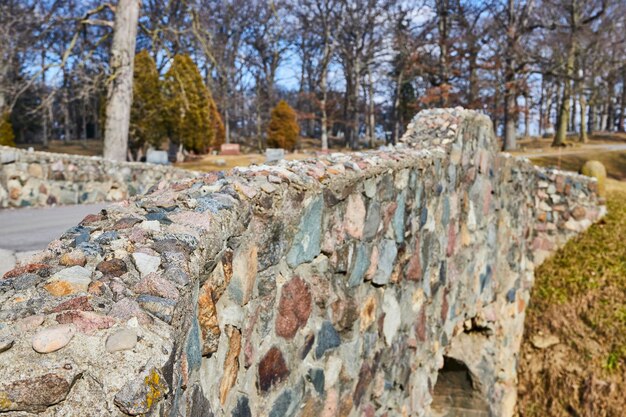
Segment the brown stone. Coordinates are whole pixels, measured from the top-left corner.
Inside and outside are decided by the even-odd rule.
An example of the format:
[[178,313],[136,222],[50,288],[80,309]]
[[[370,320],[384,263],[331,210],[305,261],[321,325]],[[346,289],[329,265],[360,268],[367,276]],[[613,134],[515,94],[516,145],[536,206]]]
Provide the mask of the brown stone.
[[131,217],[126,217],[117,221],[111,228],[113,230],[118,230],[127,229],[142,221],[142,219]]
[[35,273],[41,276],[46,275],[50,265],[38,263],[32,263],[34,264],[29,264],[17,267],[5,273],[3,276],[4,279],[12,278],[27,273]]
[[360,370],[356,387],[352,397],[353,403],[357,406],[359,405],[363,397],[373,378],[373,372],[371,368],[367,363],[363,363]]
[[415,240],[415,244],[413,253],[410,258],[406,270],[406,279],[413,281],[417,281],[421,279],[422,275],[422,268],[420,258],[420,243],[418,238],[416,236]]
[[100,214],[88,214],[80,223],[80,225],[85,225],[93,223],[104,220],[106,218],[104,215]]
[[571,214],[574,218],[577,221],[582,219],[585,218],[586,214],[586,209],[580,206],[576,206],[571,212]]
[[309,317],[311,310],[311,303],[312,299],[310,291],[306,283],[300,277],[295,277],[282,287],[281,298],[279,303],[278,314],[276,321],[276,334],[284,338],[289,339],[293,338],[299,329],[305,325]]
[[89,296],[80,296],[68,300],[61,303],[52,309],[51,311],[55,313],[70,310],[89,311],[93,311],[93,308],[89,302]]
[[58,297],[73,294],[71,293],[77,292],[75,287],[70,284],[69,282],[65,281],[54,281],[49,283],[43,286],[51,295]]
[[122,259],[113,258],[113,259],[101,262],[97,265],[96,270],[102,272],[105,277],[118,277],[122,275],[127,272],[127,267],[125,263]]
[[365,302],[361,310],[360,315],[360,331],[362,332],[368,329],[371,324],[375,321],[376,315],[377,300],[375,295],[373,293]]
[[207,281],[200,290],[198,301],[198,320],[201,332],[202,348],[202,355],[205,356],[217,351],[218,343],[221,332],[220,332],[216,309],[213,298],[213,292],[209,281]]
[[537,216],[537,220],[541,222],[545,222],[547,219],[547,213],[542,211],[543,212],[539,212],[539,214]]
[[315,398],[311,396],[305,403],[304,407],[302,408],[300,416],[303,417],[318,417],[322,409],[322,403]]
[[44,411],[48,407],[64,400],[69,392],[72,384],[63,377],[52,373],[48,373],[41,376],[18,380],[0,385],[0,412],[15,411],[25,411],[34,413]]
[[85,255],[82,250],[74,250],[64,254],[60,257],[59,262],[61,265],[68,266],[76,266],[74,265],[84,266],[86,263],[86,259]]
[[56,321],[61,324],[66,324],[73,323],[76,327],[77,330],[83,333],[91,334],[99,330],[106,329],[112,326],[117,321],[112,317],[103,315],[90,311],[83,311],[69,310],[56,315]]
[[21,192],[20,188],[15,187],[11,187],[10,189],[9,196],[10,194],[10,199],[15,200],[19,199]]
[[350,298],[346,299],[339,299],[334,301],[331,306],[332,312],[333,323],[336,329],[340,331],[349,330],[352,326],[352,325],[359,315],[355,301]]
[[274,386],[285,380],[288,376],[289,372],[281,351],[276,347],[272,347],[261,360],[258,367],[258,387],[261,392],[267,392]]
[[424,307],[423,306],[418,314],[417,320],[415,325],[415,329],[416,335],[419,341],[423,342],[426,341],[426,312]]
[[230,390],[236,382],[237,376],[239,369],[239,359],[238,359],[241,348],[241,334],[240,330],[232,326],[227,326],[226,331],[229,338],[229,348],[224,365],[224,374],[220,383],[220,401],[222,405],[224,405],[228,396]]

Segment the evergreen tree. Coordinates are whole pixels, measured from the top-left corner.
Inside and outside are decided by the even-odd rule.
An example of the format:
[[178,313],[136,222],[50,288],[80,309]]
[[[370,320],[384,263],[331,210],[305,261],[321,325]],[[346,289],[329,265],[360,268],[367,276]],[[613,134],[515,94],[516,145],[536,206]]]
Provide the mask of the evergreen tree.
[[297,142],[299,131],[299,127],[294,109],[290,107],[288,103],[283,100],[281,100],[271,112],[271,117],[268,128],[268,145],[272,147],[278,147],[290,150],[293,150]]
[[159,76],[154,60],[147,51],[143,49],[135,58],[133,86],[133,101],[131,109],[131,116],[129,138],[129,147],[134,154],[148,144],[158,149],[167,134],[162,114],[163,108],[163,101]]
[[14,139],[14,134],[12,125],[10,119],[10,115],[8,112],[3,115],[0,115],[0,145],[7,146],[15,146]]
[[215,134],[214,139],[212,146],[217,147],[225,142],[225,127],[221,116],[218,110],[215,102],[210,95],[209,100],[210,114]]
[[176,55],[170,68],[166,74],[164,83],[165,97],[164,107],[166,118],[166,126],[170,139],[175,143],[182,144],[185,148],[198,153],[206,153],[211,145],[215,143],[215,124],[211,116],[210,95],[194,62],[186,55]]

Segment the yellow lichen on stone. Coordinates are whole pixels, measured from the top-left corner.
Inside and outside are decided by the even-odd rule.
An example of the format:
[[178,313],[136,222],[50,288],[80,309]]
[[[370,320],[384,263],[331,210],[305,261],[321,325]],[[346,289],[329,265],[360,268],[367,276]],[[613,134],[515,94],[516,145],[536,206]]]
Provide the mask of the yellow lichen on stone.
[[148,388],[148,391],[146,397],[146,405],[149,410],[154,403],[160,399],[162,395],[160,388],[160,377],[158,373],[153,369],[148,376],[146,376],[144,381]]
[[13,402],[9,399],[7,394],[4,392],[0,392],[0,411],[7,411],[12,410]]

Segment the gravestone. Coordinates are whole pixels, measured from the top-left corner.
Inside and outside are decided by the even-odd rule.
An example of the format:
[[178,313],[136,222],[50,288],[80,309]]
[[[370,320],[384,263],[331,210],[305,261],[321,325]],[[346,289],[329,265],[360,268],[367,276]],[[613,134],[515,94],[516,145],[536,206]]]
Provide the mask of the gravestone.
[[284,159],[285,155],[285,150],[281,148],[268,148],[265,153],[266,159],[266,163],[278,161]]
[[240,153],[240,145],[238,144],[222,144],[220,148],[220,151],[221,155],[239,155]]
[[146,158],[146,162],[156,164],[160,164],[165,165],[169,164],[168,154],[167,151],[163,151],[159,150],[150,149],[147,151]]

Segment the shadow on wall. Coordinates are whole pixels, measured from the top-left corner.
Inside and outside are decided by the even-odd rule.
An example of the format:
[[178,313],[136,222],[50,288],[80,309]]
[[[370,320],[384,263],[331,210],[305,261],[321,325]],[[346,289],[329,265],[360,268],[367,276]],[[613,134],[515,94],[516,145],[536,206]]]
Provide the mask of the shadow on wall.
[[489,406],[484,397],[481,393],[474,378],[465,364],[461,361],[445,356],[444,357],[444,366],[439,372],[435,386],[431,408],[434,417],[489,417]]

